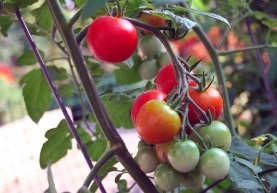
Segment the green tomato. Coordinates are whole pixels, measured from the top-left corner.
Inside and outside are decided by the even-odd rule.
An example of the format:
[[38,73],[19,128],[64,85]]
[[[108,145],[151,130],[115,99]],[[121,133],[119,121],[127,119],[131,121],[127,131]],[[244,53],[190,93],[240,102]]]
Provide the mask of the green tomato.
[[199,163],[199,167],[202,173],[207,177],[214,180],[219,180],[224,178],[228,173],[230,166],[230,161],[228,156],[226,152],[219,148],[211,148],[201,155]]
[[135,160],[139,166],[141,170],[145,173],[150,173],[154,171],[159,164],[160,163],[156,155],[156,153],[154,149],[152,147],[148,146],[144,146],[139,149],[134,159],[136,159]]
[[147,59],[143,61],[140,65],[138,69],[140,75],[143,80],[149,80],[155,77],[157,74],[159,70],[159,68],[157,62],[154,58],[149,58],[151,59]]
[[180,184],[182,177],[181,173],[180,173],[173,168],[169,165],[168,165],[161,163],[156,169],[154,173],[154,179],[156,186],[160,189],[164,191],[171,191],[177,187]]
[[[229,149],[230,148],[232,139],[230,131],[227,126],[223,123],[219,121],[213,121],[212,123],[201,128],[200,127],[198,131],[197,129],[198,134],[202,137],[205,143],[209,148],[214,147],[220,148],[227,152]],[[198,137],[194,135],[193,137],[192,137],[195,142],[198,143],[200,147],[204,148],[203,144],[200,141]]]
[[162,51],[163,47],[163,45],[157,37],[151,34],[145,36],[140,40],[139,45],[139,47],[143,54],[144,55],[150,57],[156,56],[157,55]]
[[186,140],[184,141],[180,141],[176,142],[168,152],[168,159],[170,163],[177,171],[186,173],[192,171],[197,165],[199,161],[200,155],[199,149],[198,148],[194,141],[190,140]]
[[198,190],[203,186],[205,181],[205,177],[198,167],[197,166],[194,170],[188,173],[183,173],[182,176],[181,184],[187,188],[190,189],[194,190]]
[[161,53],[160,53],[157,59],[159,66],[162,67],[168,64],[171,64],[172,62],[170,55],[169,56],[168,52],[163,52]]

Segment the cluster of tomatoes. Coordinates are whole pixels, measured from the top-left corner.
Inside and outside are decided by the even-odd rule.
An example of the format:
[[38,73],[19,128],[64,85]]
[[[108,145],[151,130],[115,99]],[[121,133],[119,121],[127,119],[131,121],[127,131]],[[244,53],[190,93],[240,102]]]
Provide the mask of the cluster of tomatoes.
[[[161,68],[156,77],[156,85],[157,89],[148,90],[140,94],[134,101],[131,112],[131,117],[139,135],[142,139],[138,146],[138,151],[135,157],[138,164],[145,173],[154,172],[154,180],[157,187],[164,191],[170,191],[181,184],[187,188],[192,189],[196,189],[201,188],[204,183],[206,177],[215,180],[223,179],[227,174],[230,166],[230,162],[227,153],[231,144],[231,134],[228,128],[223,122],[217,121],[222,111],[223,103],[220,93],[216,89],[211,86],[204,90],[197,89],[198,85],[193,81],[189,81],[189,95],[196,105],[203,110],[206,114],[210,113],[214,121],[196,128],[194,132],[188,132],[185,139],[181,139],[179,135],[182,123],[182,116],[166,102],[169,95],[172,90],[177,84],[174,67],[171,63]],[[197,125],[204,122],[204,117],[193,104],[188,104],[187,120],[192,125]]]
[[[163,65],[161,69],[157,71],[156,82],[156,89],[145,91],[136,98],[133,104],[131,112],[131,117],[135,127],[141,139],[135,159],[142,170],[146,173],[154,172],[154,179],[157,187],[164,191],[170,191],[177,187],[181,182],[186,188],[196,189],[202,186],[206,177],[215,180],[223,179],[227,174],[229,169],[230,163],[227,153],[231,143],[231,135],[229,130],[225,124],[217,120],[222,112],[223,102],[220,93],[214,88],[210,86],[205,89],[199,89],[197,83],[192,80],[188,80],[189,86],[188,94],[193,103],[190,101],[188,105],[184,105],[185,101],[181,101],[181,106],[186,106],[187,112],[187,117],[185,117],[167,103],[168,97],[177,84],[177,81],[173,64]],[[107,16],[102,16],[95,19],[88,29],[87,36],[87,43],[89,48],[95,57],[102,61],[110,63],[118,63],[128,59],[138,47],[138,36],[135,27],[128,21],[122,18]],[[140,43],[140,48],[142,52],[147,54],[147,59],[150,59],[159,52],[160,48],[156,51],[151,48],[149,52],[148,46],[144,46],[144,41],[150,42],[159,42],[153,35],[148,35]],[[183,123],[184,119],[192,126],[201,124],[203,126],[188,130]],[[207,124],[207,118],[206,114],[214,120]],[[184,129],[186,134],[184,138],[180,135]],[[152,75],[146,76],[145,79],[152,79]],[[144,64],[149,66],[152,62]],[[142,16],[141,21],[146,20]],[[162,22],[159,26],[165,25]]]

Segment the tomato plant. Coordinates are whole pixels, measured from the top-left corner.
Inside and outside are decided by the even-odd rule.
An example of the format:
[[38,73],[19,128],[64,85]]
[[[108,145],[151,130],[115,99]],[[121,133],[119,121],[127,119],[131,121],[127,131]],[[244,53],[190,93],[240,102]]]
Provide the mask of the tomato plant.
[[105,62],[112,63],[116,63],[121,62],[128,59],[134,52],[137,46],[138,38],[136,30],[134,26],[128,21],[123,18],[118,17],[106,16],[100,16],[93,21],[89,28],[87,32],[87,42],[88,46],[95,57]]
[[180,130],[181,122],[180,118],[177,112],[170,108],[165,101],[159,100],[151,100],[143,105],[139,111],[136,118],[135,123],[136,128],[138,133],[142,139],[148,143],[154,144],[164,143],[171,140]]
[[[189,95],[192,99],[206,114],[210,111],[211,115],[214,120],[218,119],[222,112],[223,108],[223,100],[221,95],[218,90],[210,86],[210,87],[203,91],[196,90],[192,89],[189,90]],[[194,105],[190,104],[188,106],[189,111],[188,112],[188,118],[191,124],[194,125],[198,123],[201,123],[204,119],[204,118]]]
[[192,171],[197,165],[199,160],[200,154],[199,150],[196,144],[191,140],[186,140],[182,141],[177,141],[168,151],[168,159],[173,168],[175,168],[177,171],[185,173],[188,172]]
[[164,191],[171,191],[177,187],[180,183],[182,178],[181,174],[169,165],[164,164],[160,164],[156,169],[154,173],[154,180],[157,187]]
[[[230,148],[232,139],[231,134],[229,128],[222,122],[218,121],[214,121],[210,124],[205,126],[198,129],[197,130],[198,134],[202,137],[206,145],[212,147],[217,147],[222,149],[227,152],[229,149]],[[197,142],[203,149],[204,147],[203,145],[198,138],[194,134],[193,139],[193,140]]]
[[214,180],[219,180],[224,178],[228,173],[230,166],[230,161],[228,156],[226,152],[221,149],[217,148],[212,148],[210,149],[209,149],[201,155],[199,163],[199,166],[201,171],[205,176]]
[[146,103],[150,101],[155,99],[160,100],[165,100],[167,96],[168,95],[163,92],[158,90],[153,89],[155,90],[149,90],[144,92],[137,97],[134,102],[132,106],[131,113],[131,117],[134,124],[135,124],[137,115],[141,107]]
[[143,172],[148,173],[153,172],[159,164],[160,163],[156,155],[156,153],[154,149],[152,147],[148,146],[144,146],[144,147],[139,148],[137,153],[134,159],[135,159],[137,163]]

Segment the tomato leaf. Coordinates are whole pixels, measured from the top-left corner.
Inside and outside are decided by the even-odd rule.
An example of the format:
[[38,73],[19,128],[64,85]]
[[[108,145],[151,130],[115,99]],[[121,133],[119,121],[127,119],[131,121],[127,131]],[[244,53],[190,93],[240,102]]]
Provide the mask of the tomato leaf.
[[[255,191],[260,190],[260,191],[265,189],[262,179],[259,178],[258,174],[254,171],[252,167],[252,163],[250,161],[244,160],[243,162],[236,157],[233,157],[232,155],[228,155],[230,156],[230,167],[228,176],[230,180],[233,184],[233,188],[235,189],[242,190],[245,192],[250,193]],[[251,167],[247,167],[250,166],[251,166]]]
[[5,0],[6,4],[5,2],[5,7],[8,11],[13,12],[15,12],[16,8],[23,9],[21,8],[25,8],[39,1],[37,0],[23,0],[25,1],[19,0]]
[[83,21],[88,18],[92,16],[99,8],[105,5],[106,1],[107,0],[95,0],[93,1],[86,1],[86,3],[83,7],[81,15],[81,20]]
[[229,26],[230,28],[231,26],[227,19],[219,15],[214,13],[206,12],[202,11],[189,8],[183,7],[177,7],[179,8],[175,8],[174,11],[183,12],[183,13],[188,12],[200,15],[203,15],[208,16],[223,22]]
[[112,121],[116,128],[132,128],[134,127],[132,122],[131,119],[130,112],[132,107],[133,101],[134,100],[130,97],[126,95],[118,93],[109,93],[101,96],[102,99],[105,107],[112,120]]
[[35,24],[38,26],[42,29],[43,29],[49,32],[51,28],[52,24],[52,20],[48,18],[51,18],[51,15],[47,5],[46,4],[45,2],[43,5],[42,3],[42,6],[38,8],[31,11],[31,13],[34,17],[35,19],[36,17]]
[[49,130],[45,133],[45,138],[46,136],[47,140],[43,145],[41,149],[40,156],[40,165],[42,169],[46,168],[49,163],[54,163],[58,161],[66,155],[68,150],[72,148],[72,145],[71,140],[72,136],[69,131],[67,124],[65,120],[62,120],[58,125],[56,128],[53,128]]
[[0,16],[0,30],[3,36],[7,37],[8,35],[8,30],[11,26],[13,24],[12,17],[8,16]]
[[33,70],[28,73],[21,79],[20,84],[23,85],[23,92],[24,100],[26,105],[27,111],[30,117],[34,122],[38,123],[38,122],[44,113],[49,108],[51,101],[51,91],[45,78],[43,75],[42,71],[38,69],[34,69],[36,70]]
[[[252,163],[255,160],[259,152],[242,141],[236,138],[234,138],[231,145],[230,150],[230,152],[234,153],[243,157],[248,158]],[[272,166],[277,166],[277,161],[274,155],[272,155],[265,153],[261,153],[260,161],[263,165],[264,164]]]
[[[29,50],[25,51],[22,55],[17,58],[17,63],[21,65],[32,65],[37,63],[37,60],[32,50]],[[39,52],[42,58],[44,58],[44,52],[40,50],[39,51]]]

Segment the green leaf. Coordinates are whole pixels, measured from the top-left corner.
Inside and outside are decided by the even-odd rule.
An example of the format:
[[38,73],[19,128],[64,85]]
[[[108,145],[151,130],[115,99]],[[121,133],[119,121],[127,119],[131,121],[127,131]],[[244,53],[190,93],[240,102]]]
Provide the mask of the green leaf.
[[106,1],[107,0],[98,0],[90,1],[88,0],[84,6],[83,7],[81,15],[81,20],[83,21],[88,18],[92,16],[99,8],[105,5]]
[[59,94],[63,97],[71,97],[74,93],[73,88],[71,84],[64,84],[62,85],[58,88],[58,90]]
[[276,19],[265,19],[267,20],[264,20],[261,22],[269,28],[272,28],[277,26],[277,22]]
[[[254,163],[254,161],[256,158],[259,152],[242,141],[236,138],[234,138],[231,145],[230,150],[230,152],[240,155],[247,158],[252,162]],[[260,162],[267,165],[273,166],[277,166],[277,161],[274,155],[266,154],[267,153],[262,153],[261,155]]]
[[68,78],[66,69],[64,68],[53,66],[47,66],[47,69],[53,80],[64,80]]
[[[245,192],[249,193],[253,192],[253,193],[258,190],[262,190],[265,188],[262,181],[252,168],[253,167],[250,168],[247,166],[252,164],[252,163],[246,160],[241,163],[241,161],[239,162],[237,157],[233,157],[232,155],[228,155],[230,156],[230,167],[228,175],[229,180],[231,181],[234,189],[242,190]],[[244,163],[249,162],[246,164]]]
[[130,112],[132,107],[133,101],[134,100],[130,97],[126,95],[118,93],[109,93],[101,96],[102,99],[105,107],[112,120],[112,121],[116,128],[134,128],[133,124],[131,120]]
[[114,71],[115,79],[116,77],[116,82],[121,85],[125,85],[135,83],[141,80],[140,73],[139,75],[138,69],[141,62],[141,60],[139,56],[135,57],[134,55],[134,65],[130,69],[127,65],[123,64],[117,65],[120,67]]
[[198,10],[188,8],[182,7],[178,7],[178,9],[183,9],[187,11],[188,12],[196,14],[208,16],[223,22],[229,26],[230,28],[231,26],[227,19],[217,14],[213,13],[206,12]]
[[[37,60],[32,50],[29,50],[25,51],[22,55],[17,58],[17,63],[21,65],[32,65],[37,63]],[[39,52],[42,58],[44,58],[44,52],[40,50],[39,51]]]
[[37,0],[5,0],[6,4],[5,2],[5,7],[7,10],[11,12],[15,12],[16,10],[16,8],[23,9],[21,8],[25,8],[39,1]]
[[35,19],[35,24],[41,28],[47,31],[50,31],[52,25],[52,21],[50,12],[45,2],[41,7],[38,8],[31,11],[31,13],[34,17],[36,20]]
[[107,144],[106,140],[100,130],[96,130],[93,137],[88,134],[84,129],[84,128],[79,127],[78,126],[77,131],[89,155],[93,161],[97,161],[100,157],[105,151],[107,146]]
[[56,128],[51,129],[46,132],[45,136],[47,140],[43,145],[41,149],[40,156],[40,166],[42,169],[46,168],[49,163],[55,163],[65,156],[66,155],[68,150],[72,148],[72,145],[71,140],[72,136],[70,132],[69,131],[67,124],[65,120],[62,120]]
[[47,169],[47,175],[49,187],[44,193],[57,193],[57,190],[56,190],[54,181],[53,176],[51,169],[51,164],[48,164]]
[[27,111],[30,117],[34,122],[38,123],[38,122],[44,113],[46,111],[47,111],[50,105],[52,97],[51,96],[51,91],[47,82],[41,70],[40,69],[37,69],[33,70],[28,73],[21,79],[20,84],[23,85],[23,92],[24,100],[26,105]]
[[263,19],[268,18],[268,15],[266,13],[258,11],[250,11],[252,12],[248,12],[244,15],[248,16],[252,16],[259,20]]
[[129,192],[128,189],[127,185],[127,181],[124,179],[120,179],[122,180],[118,180],[117,183],[118,193],[125,193]]
[[12,17],[10,16],[0,16],[0,30],[3,36],[7,37],[8,35],[8,30],[11,26],[13,24]]

